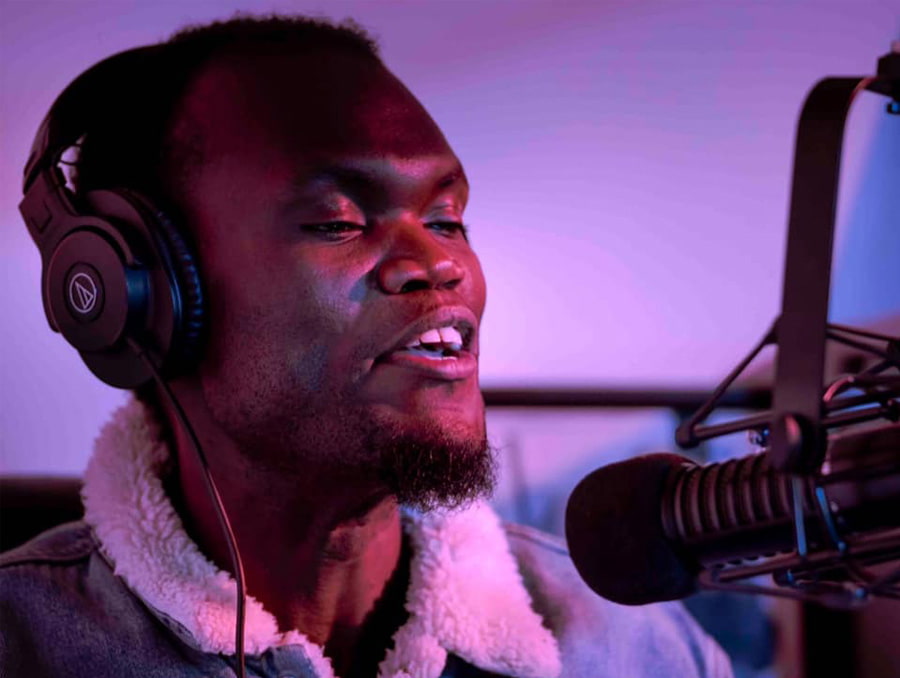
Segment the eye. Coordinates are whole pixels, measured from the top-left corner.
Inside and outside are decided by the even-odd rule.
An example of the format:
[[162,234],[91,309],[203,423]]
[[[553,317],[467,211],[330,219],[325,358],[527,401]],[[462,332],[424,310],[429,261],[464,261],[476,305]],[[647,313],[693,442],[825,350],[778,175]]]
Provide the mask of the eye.
[[328,222],[301,225],[301,229],[305,232],[327,240],[336,241],[341,241],[365,230],[365,226],[357,223],[340,221]]
[[448,221],[436,221],[426,224],[429,228],[442,234],[453,237],[454,236],[460,236],[468,242],[468,229],[466,225],[460,222]]

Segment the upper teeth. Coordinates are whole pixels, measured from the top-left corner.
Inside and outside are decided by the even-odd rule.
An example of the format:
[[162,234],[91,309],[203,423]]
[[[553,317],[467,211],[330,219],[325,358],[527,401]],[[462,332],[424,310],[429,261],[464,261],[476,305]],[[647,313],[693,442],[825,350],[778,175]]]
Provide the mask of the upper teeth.
[[460,350],[463,344],[462,335],[455,327],[446,327],[431,329],[427,330],[407,344],[407,347],[414,347],[423,344],[444,344],[455,350]]

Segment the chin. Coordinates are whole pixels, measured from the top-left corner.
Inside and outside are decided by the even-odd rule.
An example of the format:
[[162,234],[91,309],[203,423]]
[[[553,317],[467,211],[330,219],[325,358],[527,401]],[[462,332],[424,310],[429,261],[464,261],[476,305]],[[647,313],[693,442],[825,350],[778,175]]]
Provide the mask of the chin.
[[422,436],[427,439],[438,437],[457,441],[464,443],[484,440],[486,431],[484,406],[480,399],[477,404],[463,404],[456,402],[423,403],[417,402],[404,407],[390,406],[380,406],[375,409],[374,420],[378,426],[412,438]]
[[420,415],[408,413],[382,413],[369,431],[367,442],[369,449],[377,452],[377,472],[379,480],[397,497],[399,503],[421,510],[459,507],[478,499],[490,497],[496,481],[496,458],[486,439],[483,407],[473,412],[432,412]]

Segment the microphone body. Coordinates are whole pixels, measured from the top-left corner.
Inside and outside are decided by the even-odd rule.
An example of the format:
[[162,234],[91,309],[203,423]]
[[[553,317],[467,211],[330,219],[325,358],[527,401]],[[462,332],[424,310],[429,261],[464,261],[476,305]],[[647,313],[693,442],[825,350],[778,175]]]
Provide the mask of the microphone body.
[[[765,452],[702,467],[679,455],[659,454],[639,457],[598,469],[580,482],[568,501],[565,530],[576,569],[595,592],[615,602],[636,605],[685,597],[698,589],[697,577],[701,572],[789,553],[796,549],[792,485],[793,477],[773,469]],[[900,424],[833,439],[820,474],[800,478],[800,499],[810,554],[835,549],[835,543],[900,527]],[[876,562],[885,555],[876,548],[867,553],[868,562]]]

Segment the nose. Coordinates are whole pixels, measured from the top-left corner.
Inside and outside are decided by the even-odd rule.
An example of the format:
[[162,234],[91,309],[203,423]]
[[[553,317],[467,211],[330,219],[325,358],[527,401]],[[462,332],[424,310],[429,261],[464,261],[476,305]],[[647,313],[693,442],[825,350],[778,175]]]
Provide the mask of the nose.
[[402,294],[422,290],[451,290],[458,286],[465,278],[465,270],[440,241],[440,236],[421,223],[398,227],[394,231],[388,252],[378,268],[376,274],[378,285],[382,291],[388,294]]

